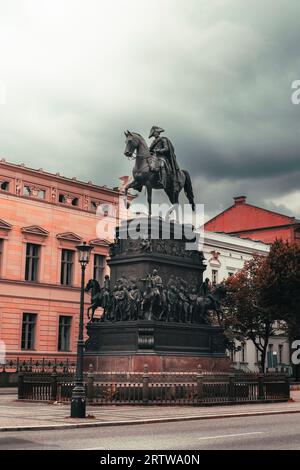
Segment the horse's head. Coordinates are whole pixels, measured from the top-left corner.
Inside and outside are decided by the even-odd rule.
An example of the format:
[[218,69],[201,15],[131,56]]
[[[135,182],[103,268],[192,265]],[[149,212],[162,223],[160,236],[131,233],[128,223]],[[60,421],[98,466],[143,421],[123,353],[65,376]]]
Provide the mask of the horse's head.
[[127,157],[132,157],[133,154],[136,149],[138,148],[139,144],[139,139],[138,135],[127,130],[127,131],[124,132],[126,137],[124,155]]
[[90,279],[87,283],[85,287],[85,291],[87,292],[91,291],[90,290],[93,286],[93,279]]
[[85,290],[87,292],[88,292],[92,289],[93,292],[99,292],[101,289],[99,284],[97,280],[95,279],[90,279],[86,285]]

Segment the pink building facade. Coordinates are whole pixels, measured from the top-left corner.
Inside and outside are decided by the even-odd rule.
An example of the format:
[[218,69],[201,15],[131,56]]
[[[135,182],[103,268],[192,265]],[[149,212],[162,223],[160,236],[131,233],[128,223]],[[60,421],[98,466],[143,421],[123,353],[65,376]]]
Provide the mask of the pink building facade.
[[[106,261],[109,243],[113,241],[106,230],[99,234],[99,217],[95,212],[99,205],[109,212],[113,212],[115,216],[106,218],[111,234],[118,220],[120,191],[94,185],[90,182],[86,183],[37,170],[27,168],[22,165],[8,164],[3,159],[0,163],[0,339],[5,346],[7,358],[37,359],[44,358],[54,359],[65,358],[72,359],[75,355],[78,330],[80,285],[80,265],[77,260],[76,246],[83,241],[93,244],[91,259],[86,271],[86,279],[95,278],[101,283],[105,274],[109,273]],[[87,294],[86,303],[90,302]]]

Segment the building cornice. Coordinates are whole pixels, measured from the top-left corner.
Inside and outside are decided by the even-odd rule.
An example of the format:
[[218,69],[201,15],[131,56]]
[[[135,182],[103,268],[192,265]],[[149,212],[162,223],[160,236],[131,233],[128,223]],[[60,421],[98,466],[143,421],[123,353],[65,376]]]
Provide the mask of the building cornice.
[[12,225],[2,219],[0,219],[0,229],[8,231],[12,229]]
[[78,235],[73,232],[63,232],[65,233],[60,233],[56,235],[56,237],[58,240],[62,240],[69,241],[76,243],[81,243],[83,239]]
[[97,191],[105,192],[112,195],[123,195],[123,192],[116,189],[109,188],[105,186],[96,185],[91,182],[78,181],[76,177],[71,178],[63,176],[59,174],[55,174],[45,171],[42,169],[35,169],[27,167],[22,164],[18,164],[10,163],[2,159],[0,162],[0,168],[3,167],[19,173],[30,174],[35,176],[44,177],[49,180],[59,182],[57,183],[69,184],[79,187]]
[[90,239],[89,243],[91,246],[95,246],[108,247],[112,243],[109,241],[104,239],[100,239],[99,238],[91,240]]
[[[66,205],[59,203],[54,203],[50,201],[45,200],[36,198],[31,198],[27,196],[18,195],[16,194],[0,190],[0,198],[7,199],[13,198],[12,199],[16,198],[20,201],[24,203],[28,203],[36,205],[40,205],[42,208],[45,204],[50,207],[54,207],[59,210],[66,211],[72,210],[73,211],[82,213],[90,216],[97,217],[96,211],[88,210],[83,208],[70,205]],[[103,199],[103,203],[110,204],[112,202]]]
[[46,237],[49,235],[49,232],[41,227],[36,225],[32,225],[34,226],[25,227],[21,228],[21,232],[27,234],[31,234]]
[[269,249],[269,245],[258,241],[250,240],[235,236],[221,233],[207,231],[204,234],[204,238],[203,245],[208,247],[217,248],[221,248],[232,251],[241,252],[248,254],[259,253],[264,254],[268,253]]
[[[78,292],[80,291],[80,287],[71,286],[67,286],[58,284],[45,283],[41,282],[35,282],[11,279],[4,278],[0,278],[0,284],[5,284],[14,285],[14,284],[27,287],[40,288],[40,289],[45,288],[50,289],[48,288],[59,290],[61,291]],[[24,298],[24,295],[22,295],[18,296],[14,294],[14,296],[20,298]],[[74,302],[72,299],[72,301],[66,300],[66,302]],[[34,297],[34,300],[36,300],[36,297]],[[0,294],[3,295],[8,295],[6,294]],[[42,296],[41,299],[43,299]]]

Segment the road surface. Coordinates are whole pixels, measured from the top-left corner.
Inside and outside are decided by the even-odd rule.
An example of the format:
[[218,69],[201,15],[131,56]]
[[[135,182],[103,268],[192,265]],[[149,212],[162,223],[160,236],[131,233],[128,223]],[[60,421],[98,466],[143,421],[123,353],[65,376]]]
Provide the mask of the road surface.
[[238,418],[230,418],[184,422],[91,428],[38,431],[29,431],[7,432],[0,433],[0,449],[48,449],[59,450],[63,449],[98,450],[191,450],[264,449],[268,450],[279,449],[300,449],[300,414],[284,414],[273,416],[258,416]]

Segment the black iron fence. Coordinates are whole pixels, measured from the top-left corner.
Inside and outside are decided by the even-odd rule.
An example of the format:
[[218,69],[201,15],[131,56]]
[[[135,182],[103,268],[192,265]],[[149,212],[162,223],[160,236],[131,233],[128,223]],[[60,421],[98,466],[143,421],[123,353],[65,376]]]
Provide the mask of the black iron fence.
[[[196,373],[151,373],[146,366],[143,373],[111,373],[95,374],[91,368],[85,376],[86,390],[88,403],[94,405],[119,405],[123,404],[134,405],[207,405],[260,402],[258,401],[287,401],[290,395],[288,376],[283,374],[264,374],[242,373],[238,371],[227,373],[210,373],[200,370]],[[58,373],[55,369],[52,373],[46,372],[19,372],[18,399],[54,402],[66,402],[70,401],[72,389],[74,385],[74,375],[69,373]]]
[[54,367],[57,372],[63,372],[63,373],[75,371],[76,364],[75,360],[71,360],[68,358],[52,358],[48,357],[48,358],[37,359],[33,358],[23,359],[18,357],[14,358],[6,358],[4,362],[0,364],[0,373],[30,372],[53,372]]
[[63,374],[74,373],[76,364],[75,361],[68,358],[61,358],[49,357],[40,359],[30,358],[23,359],[25,358],[11,357],[13,358],[6,358],[4,362],[0,364],[0,387],[16,387],[18,383],[18,379],[19,373],[52,373],[54,370],[58,373]]

